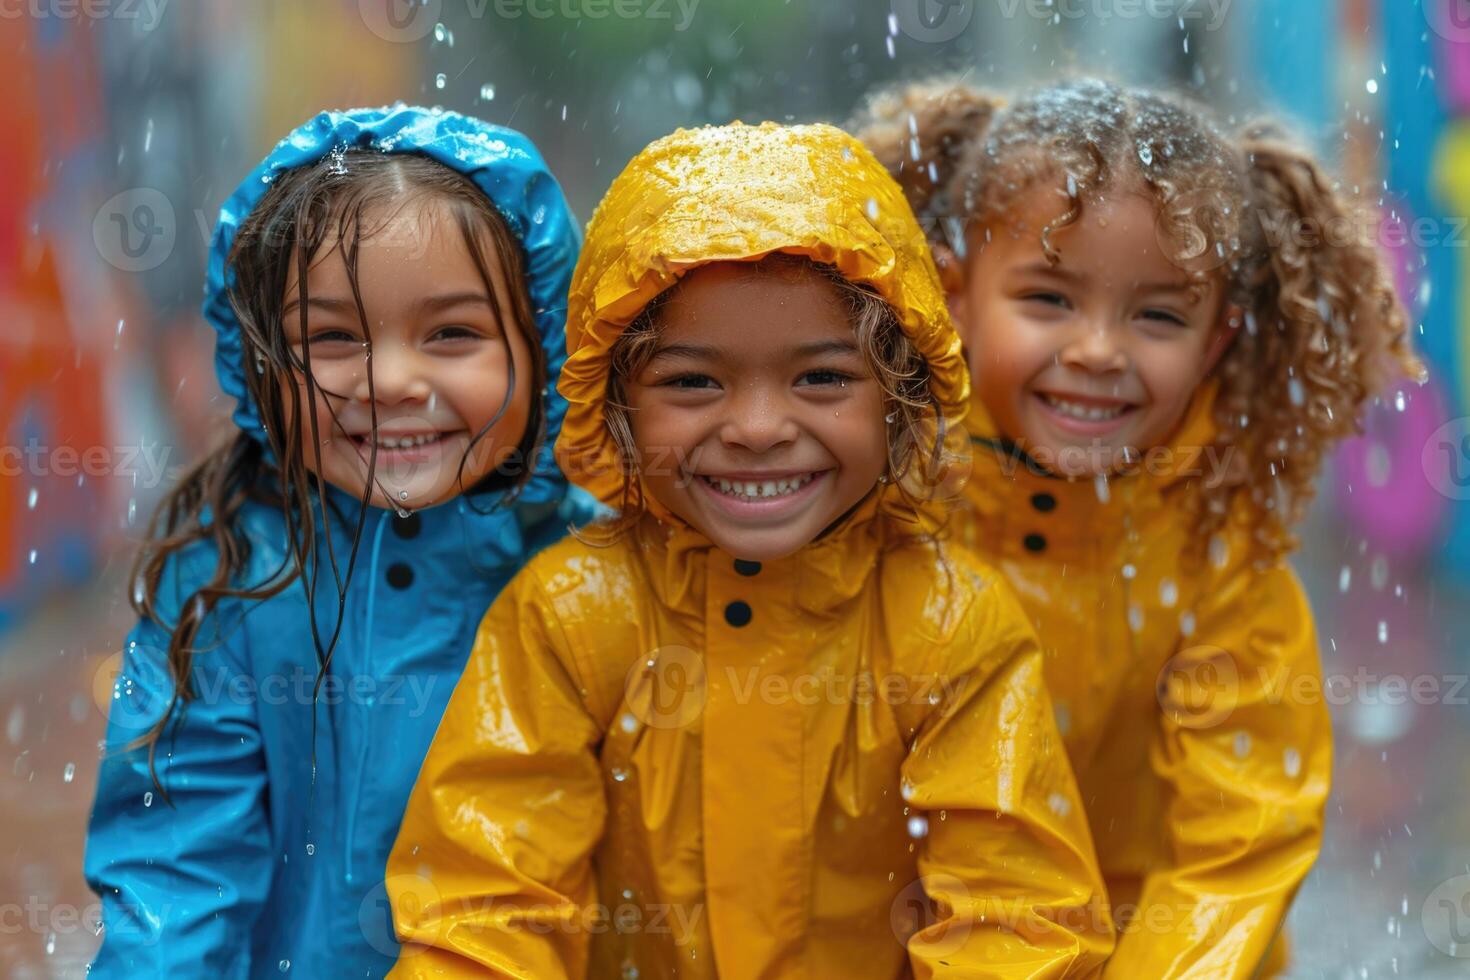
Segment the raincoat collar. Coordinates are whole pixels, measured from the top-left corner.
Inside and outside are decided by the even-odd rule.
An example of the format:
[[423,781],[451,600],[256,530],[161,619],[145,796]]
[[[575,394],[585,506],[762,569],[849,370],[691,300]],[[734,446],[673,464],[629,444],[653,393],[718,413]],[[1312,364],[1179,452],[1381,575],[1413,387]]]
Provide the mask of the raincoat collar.
[[[624,475],[603,415],[614,342],[652,300],[696,267],[722,261],[756,261],[778,251],[833,265],[848,280],[873,287],[895,309],[903,330],[929,363],[932,392],[947,420],[957,428],[969,402],[968,374],[926,241],[898,185],[858,140],[830,125],[782,126],[768,122],[676,131],[640,152],[614,182],[593,216],[569,296],[567,338],[570,354],[558,385],[569,411],[555,451],[567,476],[607,505],[640,507],[693,543],[705,540]],[[924,522],[929,510],[889,484],[872,493],[876,509],[908,523]],[[855,512],[832,535],[846,534],[856,521]]]
[[[237,401],[232,420],[245,432],[264,442],[264,424],[245,383],[245,355],[240,325],[227,295],[234,276],[227,259],[241,224],[263,198],[280,172],[311,164],[343,148],[371,148],[386,153],[415,153],[427,156],[471,178],[491,200],[522,247],[527,288],[550,382],[555,382],[565,357],[565,297],[579,246],[579,229],[558,185],[534,145],[521,133],[453,112],[396,104],[392,106],[322,112],[286,136],[223,204],[208,256],[203,314],[216,331],[215,367],[222,390]],[[557,469],[552,448],[565,414],[565,403],[548,389],[543,395],[547,435],[519,501],[530,504],[558,501],[565,493],[565,479]]]

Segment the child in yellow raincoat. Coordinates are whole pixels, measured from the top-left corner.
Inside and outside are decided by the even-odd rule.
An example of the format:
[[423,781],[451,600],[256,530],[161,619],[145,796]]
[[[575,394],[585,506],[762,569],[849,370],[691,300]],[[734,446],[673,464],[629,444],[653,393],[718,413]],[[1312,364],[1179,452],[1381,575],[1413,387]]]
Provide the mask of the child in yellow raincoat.
[[1313,160],[1261,124],[1230,135],[1186,101],[1099,81],[1077,80],[1046,87],[1008,104],[959,83],[919,83],[882,95],[870,104],[861,135],[900,181],[932,240],[971,369],[976,396],[967,420],[975,455],[955,533],[987,555],[1016,587],[1046,647],[1048,683],[1087,808],[1121,934],[1108,976],[1246,978],[1258,969],[1319,849],[1331,767],[1331,739],[1310,608],[1284,557],[1331,443],[1352,431],[1364,402],[1393,371],[1419,372],[1403,341],[1405,320],[1373,245],[1373,228]]
[[592,540],[568,540],[532,562],[491,609],[420,775],[390,862],[388,888],[403,948],[395,976],[730,978],[1062,977],[1095,974],[1113,942],[1087,828],[1042,681],[1040,652],[1019,604],[991,569],[926,532],[925,512],[945,474],[944,419],[962,416],[968,393],[965,368],[926,243],[899,188],[857,140],[829,126],[734,126],[677,132],[642,151],[613,184],[591,223],[569,299],[569,359],[559,386],[570,408],[556,451],[569,476],[624,515]]

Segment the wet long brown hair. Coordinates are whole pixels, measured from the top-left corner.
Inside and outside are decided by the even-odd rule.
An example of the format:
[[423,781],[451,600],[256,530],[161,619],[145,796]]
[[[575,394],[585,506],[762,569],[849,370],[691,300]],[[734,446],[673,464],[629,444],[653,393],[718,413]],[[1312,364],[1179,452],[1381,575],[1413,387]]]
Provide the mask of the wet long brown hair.
[[1332,444],[1357,430],[1363,404],[1397,375],[1419,379],[1424,371],[1406,343],[1406,317],[1376,244],[1374,212],[1272,123],[1258,120],[1228,132],[1206,109],[1182,98],[1084,77],[1026,92],[1013,101],[949,79],[907,84],[875,95],[860,113],[854,129],[900,183],[932,242],[963,254],[966,237],[1005,220],[1032,187],[1053,186],[1070,200],[1069,212],[1041,231],[1042,246],[1055,264],[1051,235],[1079,219],[1088,200],[1125,186],[1145,189],[1156,203],[1160,241],[1174,251],[1173,260],[1197,282],[1222,275],[1228,299],[1242,308],[1246,322],[1213,372],[1220,385],[1214,406],[1216,459],[1240,461],[1219,485],[1197,487],[1202,542],[1225,523],[1235,501],[1246,498],[1255,539],[1273,554],[1294,546],[1292,531],[1312,498],[1315,479]]
[[[347,150],[276,176],[272,187],[242,223],[227,260],[233,275],[229,298],[240,326],[246,388],[264,423],[264,437],[241,431],[186,472],[154,512],[134,567],[132,603],[137,613],[169,631],[167,661],[175,692],[162,716],[134,745],[147,745],[154,784],[163,790],[153,766],[157,742],[171,721],[196,696],[191,681],[194,659],[239,623],[216,623],[211,637],[201,637],[201,628],[222,600],[260,601],[279,594],[300,579],[306,596],[319,668],[313,697],[318,693],[343,623],[346,596],[376,477],[370,471],[355,519],[345,517],[324,492],[315,407],[319,392],[311,371],[309,342],[298,357],[288,340],[282,313],[288,282],[296,282],[301,338],[307,338],[308,269],[323,251],[340,247],[366,342],[365,356],[370,367],[373,343],[357,277],[358,255],[376,229],[372,219],[381,205],[412,206],[431,200],[447,205],[482,278],[495,319],[506,329],[520,329],[530,353],[530,377],[515,378],[514,363],[504,405],[474,438],[460,462],[460,489],[475,496],[505,490],[490,507],[508,503],[530,478],[546,426],[540,393],[546,383],[546,364],[524,279],[521,247],[488,197],[466,176],[419,154]],[[507,461],[473,487],[463,486],[464,462],[510,404],[517,383],[533,392],[525,433]],[[285,521],[288,551],[280,566],[258,583],[240,581],[251,557],[251,542],[241,526],[242,510],[250,500],[279,510]],[[167,565],[195,546],[214,546],[214,566],[207,580],[185,597],[175,622],[166,622],[160,591]],[[323,542],[338,606],[337,618],[329,633],[319,629],[316,611]],[[340,557],[329,532],[317,526],[317,511],[350,531],[350,550]],[[510,295],[510,309],[502,309],[490,270],[496,262]],[[316,456],[314,469],[307,468],[302,446],[308,434]],[[372,370],[368,370],[373,429],[378,429]],[[305,379],[307,404],[303,407],[297,379]]]

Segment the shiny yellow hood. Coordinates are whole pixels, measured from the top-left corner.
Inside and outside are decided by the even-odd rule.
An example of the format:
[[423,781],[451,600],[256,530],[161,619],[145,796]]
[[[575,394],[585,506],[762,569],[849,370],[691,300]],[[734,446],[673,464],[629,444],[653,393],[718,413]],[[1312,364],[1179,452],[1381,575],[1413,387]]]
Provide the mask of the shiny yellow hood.
[[898,185],[858,140],[828,124],[782,126],[768,122],[755,127],[742,124],[677,131],[640,152],[615,180],[591,220],[569,295],[567,329],[568,358],[558,386],[569,407],[556,447],[557,460],[568,477],[609,505],[647,505],[639,485],[628,486],[604,418],[611,349],[623,331],[655,297],[693,268],[720,261],[754,261],[781,251],[832,265],[851,282],[870,285],[894,308],[905,332],[930,365],[932,391],[947,421],[962,420],[969,400],[968,374],[927,243]]

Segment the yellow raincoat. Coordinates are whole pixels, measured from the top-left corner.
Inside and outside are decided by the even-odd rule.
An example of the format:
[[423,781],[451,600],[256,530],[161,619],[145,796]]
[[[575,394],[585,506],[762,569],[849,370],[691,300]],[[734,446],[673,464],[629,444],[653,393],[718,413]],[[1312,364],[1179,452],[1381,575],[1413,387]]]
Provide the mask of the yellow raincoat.
[[967,418],[975,458],[965,493],[970,516],[954,521],[960,536],[1004,572],[1033,619],[1047,654],[1047,681],[1083,796],[1121,935],[1106,975],[1119,978],[1246,977],[1256,975],[1297,889],[1319,853],[1331,767],[1331,740],[1312,615],[1302,588],[1285,562],[1253,548],[1242,510],[1211,542],[1198,542],[1187,507],[1192,481],[1210,480],[1227,463],[1213,446],[1213,388],[1197,395],[1172,443],[1145,455],[1135,472],[1106,481],[1071,481],[1051,476],[999,437],[977,397]]
[[[1042,681],[1041,655],[1024,613],[1000,578],[961,549],[924,535],[895,487],[882,483],[827,535],[788,558],[761,563],[734,560],[647,496],[642,520],[610,545],[568,539],[532,561],[489,611],[415,788],[387,871],[396,927],[405,945],[394,976],[733,978],[1063,977],[1095,974],[1113,943],[1088,831]],[[736,126],[677,132],[645,149],[614,183],[593,220],[569,300],[569,359],[560,386],[571,407],[556,449],[565,472],[609,504],[622,504],[625,485],[603,418],[610,348],[622,329],[685,271],[709,262],[754,259],[779,250],[826,262],[884,295],[931,366],[937,399],[961,415],[969,390],[962,358],[922,236],[898,188],[858,142],[832,127]]]

